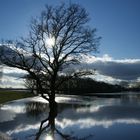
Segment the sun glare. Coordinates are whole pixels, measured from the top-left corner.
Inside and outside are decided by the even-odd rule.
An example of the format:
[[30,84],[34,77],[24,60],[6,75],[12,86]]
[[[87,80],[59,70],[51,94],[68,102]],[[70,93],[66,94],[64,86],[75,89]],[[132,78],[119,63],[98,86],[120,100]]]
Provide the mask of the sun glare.
[[52,47],[55,43],[55,38],[53,37],[48,38],[46,40],[46,44],[50,47]]
[[48,135],[45,140],[53,140],[53,139],[51,135]]

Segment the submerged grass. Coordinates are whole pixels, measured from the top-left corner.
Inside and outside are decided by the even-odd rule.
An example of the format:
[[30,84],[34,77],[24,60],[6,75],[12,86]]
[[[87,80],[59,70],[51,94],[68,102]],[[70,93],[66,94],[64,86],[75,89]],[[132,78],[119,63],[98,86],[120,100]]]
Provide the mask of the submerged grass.
[[33,94],[29,93],[30,92],[18,91],[12,91],[8,90],[4,91],[6,90],[1,90],[0,93],[0,104],[6,103],[6,102],[19,99],[30,97],[33,97]]

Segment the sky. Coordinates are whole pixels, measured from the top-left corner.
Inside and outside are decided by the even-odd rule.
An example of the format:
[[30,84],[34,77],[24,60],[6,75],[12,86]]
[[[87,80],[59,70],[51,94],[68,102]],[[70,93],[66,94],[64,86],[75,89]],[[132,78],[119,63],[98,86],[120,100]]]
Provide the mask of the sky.
[[[95,58],[90,58],[89,64],[97,68],[98,68],[98,72],[105,76],[109,76],[107,77],[111,80],[113,78],[120,80],[139,80],[140,55],[139,56],[140,49],[140,0],[0,0],[0,39],[17,39],[22,36],[26,37],[28,33],[29,29],[29,25],[32,18],[39,16],[41,12],[44,8],[45,4],[52,5],[56,5],[62,2],[71,3],[75,3],[79,4],[85,8],[89,14],[90,20],[89,24],[91,28],[97,28],[97,35],[102,37],[99,48],[99,52],[96,56],[96,64],[95,62]],[[125,76],[122,75],[127,71]],[[106,77],[102,79],[107,79]]]
[[61,3],[59,2],[74,3],[78,3],[86,9],[89,14],[90,19],[90,23],[91,28],[97,28],[97,35],[102,37],[101,44],[99,48],[100,53],[98,55],[108,54],[112,57],[117,59],[132,58],[139,58],[140,46],[140,26],[139,28],[140,22],[140,0],[0,0],[0,39],[17,39],[21,36],[26,36],[29,30],[29,25],[32,17],[39,16],[44,7],[45,4],[54,5]]

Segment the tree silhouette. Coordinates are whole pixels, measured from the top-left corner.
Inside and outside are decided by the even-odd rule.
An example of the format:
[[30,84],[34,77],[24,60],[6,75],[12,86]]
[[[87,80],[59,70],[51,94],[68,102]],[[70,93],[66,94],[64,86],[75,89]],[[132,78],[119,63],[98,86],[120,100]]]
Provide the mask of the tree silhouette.
[[57,116],[57,104],[55,101],[54,104],[53,108],[50,108],[50,111],[48,117],[46,119],[42,120],[40,126],[39,130],[35,136],[35,140],[39,140],[40,139],[42,134],[45,132],[47,133],[48,137],[49,138],[45,137],[47,138],[45,139],[49,139],[50,136],[52,140],[56,140],[57,139],[56,135],[61,137],[61,139],[66,140],[84,140],[92,137],[94,135],[92,134],[85,136],[87,137],[79,138],[75,136],[73,136],[69,134],[65,134],[58,129],[55,125],[55,119]]
[[2,82],[3,70],[3,68],[1,64],[0,65],[0,88],[3,88],[1,86]]
[[[2,81],[3,71],[3,66],[1,60],[0,63],[0,88],[2,88],[1,85],[2,85]],[[1,55],[3,55],[3,52],[1,50]]]
[[84,70],[80,71],[71,71],[67,77],[62,79],[63,80],[58,80],[59,75],[65,75],[64,70],[70,66],[73,65],[73,66],[80,63],[81,55],[90,53],[92,54],[96,51],[99,44],[100,37],[96,37],[96,29],[91,29],[88,25],[89,18],[88,14],[85,9],[80,6],[76,4],[71,4],[69,5],[63,4],[55,7],[50,6],[46,6],[46,9],[42,12],[40,17],[32,20],[30,25],[31,29],[27,38],[22,38],[17,41],[8,41],[0,47],[0,51],[3,52],[3,55],[0,55],[0,61],[5,64],[11,67],[15,67],[27,71],[31,79],[35,80],[35,86],[38,94],[42,94],[40,95],[49,102],[50,106],[53,106],[55,101],[55,95],[58,91],[59,87],[66,81],[74,77],[77,77],[92,73],[93,72],[88,72]]

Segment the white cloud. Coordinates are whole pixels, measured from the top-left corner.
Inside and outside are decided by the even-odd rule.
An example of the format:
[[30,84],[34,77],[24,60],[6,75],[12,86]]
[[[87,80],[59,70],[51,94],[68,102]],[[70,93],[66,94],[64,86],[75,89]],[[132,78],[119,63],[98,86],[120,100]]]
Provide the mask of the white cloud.
[[115,59],[111,57],[107,54],[106,54],[101,57],[97,57],[90,55],[82,55],[81,64],[76,66],[75,65],[71,65],[71,66],[66,68],[65,71],[69,72],[73,70],[84,70],[82,69],[89,70],[96,70],[95,75],[91,76],[90,77],[99,81],[102,81],[114,84],[118,84],[123,81],[124,82],[131,82],[137,80],[140,76],[140,59]]
[[26,74],[28,73],[24,71],[17,68],[14,68],[6,66],[2,66],[2,77],[0,81],[1,82],[0,85],[1,83],[0,87],[5,88],[12,88],[10,87],[15,88],[25,88],[24,83],[24,81],[22,77]]
[[114,59],[107,54],[106,54],[102,56],[104,57],[87,56],[83,56],[82,67],[84,68],[91,69],[95,69],[99,72],[98,73],[104,76],[109,76],[107,77],[111,79],[109,80],[113,80],[111,78],[115,79],[124,80],[136,80],[139,76],[140,78],[140,59]]
[[103,62],[109,62],[124,63],[132,63],[130,64],[135,63],[139,63],[140,61],[140,59],[115,59],[108,54],[105,54],[101,57],[96,57],[92,55],[82,55],[83,61],[83,62],[92,63],[100,61]]
[[97,81],[104,82],[111,84],[118,84],[123,81],[124,81],[126,80],[117,79],[110,76],[104,75],[102,75],[97,72],[96,71],[95,75],[89,77]]
[[3,75],[3,76],[1,80],[1,85],[0,86],[3,88],[25,88],[23,79],[15,77]]
[[26,74],[26,72],[20,69],[16,68],[8,67],[9,66],[4,66],[3,69],[4,73],[22,73]]
[[108,54],[104,54],[103,57],[96,57],[92,55],[82,55],[82,62],[85,63],[85,62],[88,63],[94,63],[98,61],[106,62],[107,61],[112,61],[112,56],[111,58]]
[[[68,68],[64,70],[68,72],[72,71],[72,69],[79,70],[79,69],[94,70],[96,69],[96,74],[90,77],[99,81],[104,81],[110,83],[117,84],[121,82],[122,81],[127,81],[132,82],[137,81],[138,83],[140,76],[140,59],[115,59],[108,55],[109,54],[105,54],[101,57],[97,57],[90,55],[82,55],[81,64],[81,65],[66,67]],[[26,74],[26,72],[16,68],[12,68],[4,66],[2,70],[3,72],[3,77],[1,81],[1,86],[4,87],[15,87],[13,88],[20,87],[24,88],[24,84],[23,79],[21,79],[19,78]]]

